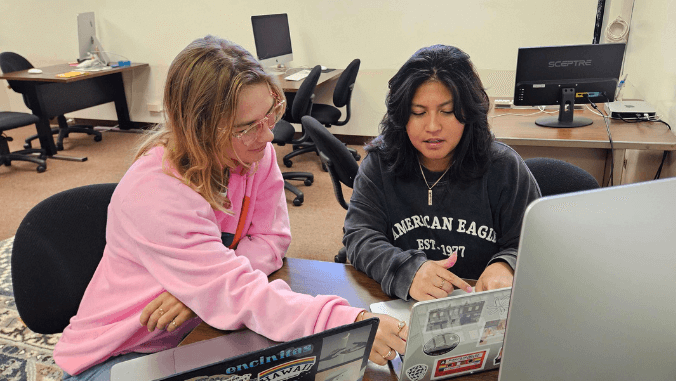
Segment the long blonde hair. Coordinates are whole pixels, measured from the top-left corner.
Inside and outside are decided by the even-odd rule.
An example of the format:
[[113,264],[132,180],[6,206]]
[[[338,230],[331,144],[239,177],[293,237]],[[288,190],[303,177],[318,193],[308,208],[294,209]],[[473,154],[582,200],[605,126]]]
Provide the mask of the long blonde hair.
[[205,198],[213,208],[229,213],[231,203],[227,196],[227,187],[231,170],[240,165],[246,173],[252,164],[237,162],[229,157],[228,152],[233,152],[232,134],[238,100],[242,87],[266,82],[273,93],[280,99],[285,98],[275,76],[265,73],[262,67],[247,50],[232,42],[209,35],[192,42],[174,59],[169,69],[164,91],[165,122],[155,127],[141,144],[135,156],[135,161],[153,147],[160,145],[165,146],[165,171],[173,176],[172,172],[166,168],[167,164],[178,172],[181,180]]

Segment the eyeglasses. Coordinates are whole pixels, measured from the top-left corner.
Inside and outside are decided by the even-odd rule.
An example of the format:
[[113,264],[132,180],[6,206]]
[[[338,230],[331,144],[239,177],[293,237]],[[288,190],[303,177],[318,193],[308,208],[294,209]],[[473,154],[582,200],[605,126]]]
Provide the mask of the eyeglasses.
[[264,125],[272,131],[277,122],[281,119],[282,113],[286,100],[285,99],[279,100],[274,94],[273,97],[277,102],[266,116],[261,119],[246,126],[244,130],[233,132],[232,136],[240,140],[243,144],[248,146],[255,142],[259,137]]

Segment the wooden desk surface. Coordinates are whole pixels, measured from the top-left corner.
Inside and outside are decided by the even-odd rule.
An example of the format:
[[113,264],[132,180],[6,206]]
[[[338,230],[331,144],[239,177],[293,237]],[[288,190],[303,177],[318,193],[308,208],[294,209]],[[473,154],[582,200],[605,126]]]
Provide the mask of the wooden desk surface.
[[[314,296],[322,294],[327,295],[338,295],[348,300],[350,305],[367,309],[371,303],[393,299],[384,294],[379,284],[350,265],[319,261],[294,258],[285,258],[283,267],[269,277],[270,281],[278,279],[286,281],[293,291],[309,294]],[[397,376],[390,366],[379,366],[369,361],[363,381],[398,381]],[[184,345],[228,334],[228,331],[221,331],[202,323],[185,338],[180,345]],[[498,370],[493,370],[454,379],[460,381],[497,381]]]
[[[303,82],[303,80],[297,81],[288,81],[283,78],[288,75],[282,74],[278,74],[278,78],[282,89],[286,92],[297,92],[300,86]],[[326,73],[322,72],[317,83],[317,87],[331,80],[337,79],[343,71],[342,69],[336,69]]]
[[0,79],[23,81],[46,82],[67,83],[126,71],[135,69],[141,67],[145,67],[150,66],[146,63],[133,63],[129,66],[114,68],[93,72],[85,72],[88,74],[67,78],[61,78],[56,76],[59,74],[66,73],[72,71],[78,71],[77,68],[68,64],[62,64],[44,67],[40,67],[42,74],[29,74],[27,70],[18,71],[5,74],[0,74]]
[[[611,148],[603,118],[585,108],[584,110],[576,110],[574,115],[587,117],[593,120],[593,124],[588,126],[575,128],[556,128],[542,127],[535,124],[536,119],[546,115],[542,113],[525,116],[523,114],[531,114],[537,111],[528,109],[491,109],[489,116],[489,123],[497,139],[511,146],[537,146],[583,148],[600,148],[607,149]],[[663,150],[676,150],[676,135],[670,131],[666,125],[656,122],[626,123],[620,120],[610,120],[610,128],[614,149]]]

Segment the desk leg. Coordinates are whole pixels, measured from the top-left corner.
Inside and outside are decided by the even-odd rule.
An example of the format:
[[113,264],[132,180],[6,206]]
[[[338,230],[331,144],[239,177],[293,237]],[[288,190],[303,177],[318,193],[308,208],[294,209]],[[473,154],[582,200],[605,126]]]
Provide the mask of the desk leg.
[[114,102],[118,119],[119,127],[120,129],[125,130],[131,129],[133,126],[130,119],[128,107],[125,92],[123,80],[122,73],[116,73],[110,75],[114,76],[112,82]]
[[28,90],[25,94],[31,106],[33,114],[39,117],[40,119],[38,123],[36,123],[37,133],[41,148],[45,150],[48,156],[56,155],[57,151],[48,116],[44,111],[44,104],[38,88],[40,86],[30,86]]

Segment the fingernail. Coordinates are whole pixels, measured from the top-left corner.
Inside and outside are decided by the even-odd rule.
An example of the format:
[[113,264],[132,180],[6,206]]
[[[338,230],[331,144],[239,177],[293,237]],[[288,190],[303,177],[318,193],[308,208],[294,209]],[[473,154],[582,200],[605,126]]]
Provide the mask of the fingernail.
[[471,286],[468,286],[465,290],[469,293],[471,293],[473,291]]
[[454,266],[457,261],[457,251],[454,251],[450,257],[448,259],[446,264],[446,268],[450,268]]

